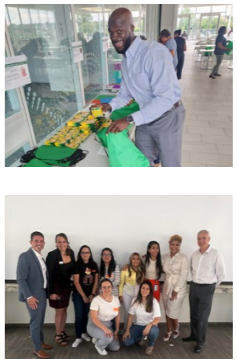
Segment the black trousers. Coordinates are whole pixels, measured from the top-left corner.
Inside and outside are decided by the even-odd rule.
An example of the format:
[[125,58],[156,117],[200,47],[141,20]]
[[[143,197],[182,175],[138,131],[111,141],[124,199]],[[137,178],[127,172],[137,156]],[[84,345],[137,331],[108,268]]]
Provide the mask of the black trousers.
[[184,64],[184,58],[185,60],[184,56],[179,58],[178,59],[178,64],[176,69],[177,73],[177,78],[180,80],[182,76],[182,72]]
[[190,287],[189,299],[190,305],[191,332],[191,335],[196,339],[197,343],[203,344],[205,343],[207,326],[208,324],[208,320],[211,310],[214,293],[216,284],[198,284],[191,282]]

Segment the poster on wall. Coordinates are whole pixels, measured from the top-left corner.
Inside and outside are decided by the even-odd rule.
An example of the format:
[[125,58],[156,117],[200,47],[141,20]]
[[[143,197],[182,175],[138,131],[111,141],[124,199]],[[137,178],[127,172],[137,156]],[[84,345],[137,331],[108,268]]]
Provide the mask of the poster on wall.
[[7,57],[5,59],[5,89],[6,91],[20,87],[25,85],[31,83],[31,80],[29,71],[27,63],[27,59],[25,55],[19,55],[21,56]]
[[74,63],[77,63],[84,60],[82,44],[82,42],[80,41],[76,42],[74,42],[72,43],[73,55]]

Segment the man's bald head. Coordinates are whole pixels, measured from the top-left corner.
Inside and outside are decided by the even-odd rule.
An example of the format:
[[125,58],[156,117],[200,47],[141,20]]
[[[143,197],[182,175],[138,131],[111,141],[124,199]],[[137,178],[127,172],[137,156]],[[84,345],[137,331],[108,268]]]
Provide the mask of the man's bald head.
[[116,50],[120,54],[125,54],[128,49],[134,40],[135,39],[134,32],[134,28],[132,14],[129,9],[123,8],[118,8],[113,12],[109,18],[108,26],[108,30],[110,35],[111,40]]
[[133,21],[132,14],[130,10],[126,8],[118,8],[110,15],[108,23],[109,27],[111,26],[122,25],[129,26],[133,25]]

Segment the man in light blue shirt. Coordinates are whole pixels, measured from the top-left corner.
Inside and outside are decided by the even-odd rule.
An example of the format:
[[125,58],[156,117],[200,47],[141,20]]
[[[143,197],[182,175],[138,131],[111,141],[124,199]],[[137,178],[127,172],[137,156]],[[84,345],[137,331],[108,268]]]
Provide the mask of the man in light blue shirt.
[[169,30],[165,29],[160,33],[160,34],[159,38],[161,43],[167,47],[170,52],[173,59],[173,61],[174,69],[176,70],[178,63],[177,49],[177,45],[175,39],[173,39]]
[[103,106],[104,111],[112,111],[120,108],[124,106],[133,98],[139,103],[140,110],[132,115],[112,123],[107,132],[117,133],[122,131],[128,127],[130,123],[136,123],[136,145],[149,160],[152,167],[159,154],[163,167],[181,167],[181,159],[182,132],[185,116],[185,110],[181,100],[181,91],[173,65],[173,60],[167,48],[153,41],[144,41],[139,37],[135,37],[134,32],[134,27],[131,12],[127,9],[123,8],[119,8],[112,13],[109,19],[109,31],[111,40],[117,52],[124,55],[122,66],[122,80],[120,92],[110,103]]

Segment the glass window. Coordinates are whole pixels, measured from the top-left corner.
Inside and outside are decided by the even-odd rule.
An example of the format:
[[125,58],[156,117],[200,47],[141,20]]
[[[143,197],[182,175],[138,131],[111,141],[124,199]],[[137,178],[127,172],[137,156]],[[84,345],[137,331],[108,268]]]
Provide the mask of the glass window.
[[16,167],[20,165],[20,158],[27,152],[31,149],[30,144],[28,141],[26,144],[21,147],[16,151],[10,155],[10,156],[5,159],[5,166],[8,167]]
[[5,91],[5,118],[7,118],[11,116],[20,111],[20,107],[16,91],[14,88],[13,90]]
[[37,143],[43,142],[53,132],[60,128],[68,119],[72,115],[83,107],[81,93],[78,64],[74,63],[71,44],[75,40],[74,38],[71,18],[70,5],[6,5],[6,10],[9,17],[9,23],[8,28],[12,43],[15,55],[25,54],[26,56],[32,83],[23,87]]
[[211,6],[204,6],[200,7],[197,7],[197,13],[207,13],[211,12]]
[[105,62],[106,56],[104,51],[103,53],[103,38],[105,35],[104,31],[103,10],[103,5],[85,5],[77,4],[74,5],[78,40],[82,42],[84,60],[81,62],[85,97],[86,102],[90,101],[100,93],[106,85],[106,79]]
[[214,12],[226,12],[227,10],[227,5],[222,5],[222,6],[220,5],[218,6],[212,6],[211,11]]

